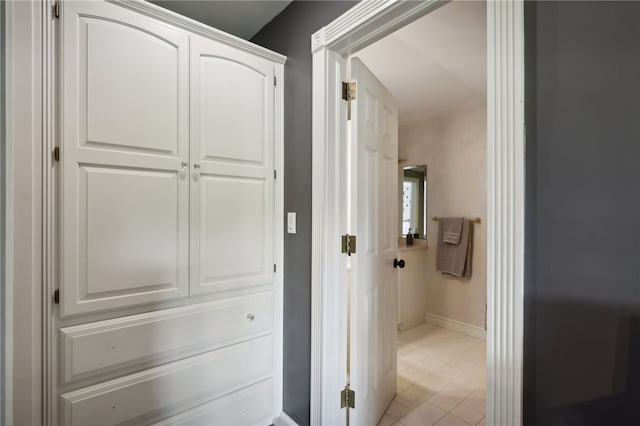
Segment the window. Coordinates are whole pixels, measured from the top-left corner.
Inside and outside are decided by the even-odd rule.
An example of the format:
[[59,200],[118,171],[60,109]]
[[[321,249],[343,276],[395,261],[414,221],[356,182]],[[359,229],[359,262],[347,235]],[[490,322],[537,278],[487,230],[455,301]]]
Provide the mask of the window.
[[405,177],[403,181],[402,224],[402,232],[405,236],[411,229],[411,232],[418,232],[419,208],[419,179],[415,178],[409,178]]

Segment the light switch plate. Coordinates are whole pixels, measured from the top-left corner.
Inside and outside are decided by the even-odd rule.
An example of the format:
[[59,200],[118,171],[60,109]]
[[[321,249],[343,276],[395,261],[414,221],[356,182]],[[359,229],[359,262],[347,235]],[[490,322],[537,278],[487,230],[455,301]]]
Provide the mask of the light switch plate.
[[287,217],[287,232],[290,234],[296,234],[296,212],[288,212]]

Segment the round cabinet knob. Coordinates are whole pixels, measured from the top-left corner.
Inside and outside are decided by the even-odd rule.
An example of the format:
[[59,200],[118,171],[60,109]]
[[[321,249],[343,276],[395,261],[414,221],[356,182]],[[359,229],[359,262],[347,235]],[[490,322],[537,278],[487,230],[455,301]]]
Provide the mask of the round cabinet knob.
[[404,268],[405,266],[405,261],[401,259],[402,260],[394,259],[394,268]]
[[255,317],[255,315],[251,313],[247,314],[247,319],[250,321],[254,321]]
[[193,178],[197,180],[200,174],[200,165],[197,163],[196,162],[193,166]]

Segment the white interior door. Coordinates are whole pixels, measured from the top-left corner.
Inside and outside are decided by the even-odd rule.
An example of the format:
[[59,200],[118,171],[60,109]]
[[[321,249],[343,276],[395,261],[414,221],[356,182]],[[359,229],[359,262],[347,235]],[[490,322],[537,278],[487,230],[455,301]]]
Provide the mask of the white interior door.
[[273,210],[274,180],[273,143],[274,64],[268,60],[248,54],[215,41],[193,35],[191,39],[191,160],[192,164],[191,205],[191,295],[226,295],[258,290],[260,287],[271,288],[274,278],[274,229]]
[[352,228],[358,239],[357,252],[352,258],[351,284],[350,365],[350,386],[355,392],[355,409],[350,413],[352,423],[358,426],[375,425],[394,396],[396,387],[397,301],[398,276],[393,266],[397,248],[397,143],[397,104],[393,97],[359,59],[351,59],[351,80],[357,81],[357,98],[352,103],[351,144],[352,171],[351,180],[351,212]]
[[62,250],[61,299],[63,317],[108,311],[188,296],[188,173],[181,168],[189,161],[188,93],[189,39],[187,34],[118,6],[102,2],[68,2],[63,6],[62,48],[62,136],[61,141],[62,183],[61,213],[62,219],[61,246]]

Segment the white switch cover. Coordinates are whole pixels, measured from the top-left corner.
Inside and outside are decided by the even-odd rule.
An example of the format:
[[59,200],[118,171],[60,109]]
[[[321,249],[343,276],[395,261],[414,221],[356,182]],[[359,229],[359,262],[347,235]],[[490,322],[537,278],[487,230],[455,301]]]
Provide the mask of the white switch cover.
[[288,212],[287,217],[287,232],[290,234],[296,234],[296,213],[294,212]]

